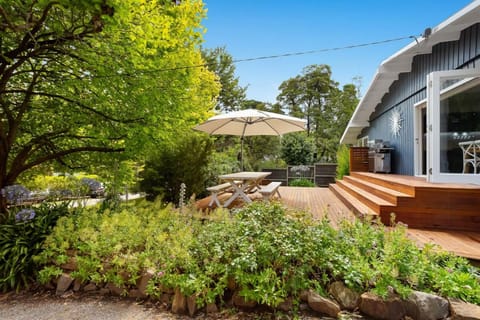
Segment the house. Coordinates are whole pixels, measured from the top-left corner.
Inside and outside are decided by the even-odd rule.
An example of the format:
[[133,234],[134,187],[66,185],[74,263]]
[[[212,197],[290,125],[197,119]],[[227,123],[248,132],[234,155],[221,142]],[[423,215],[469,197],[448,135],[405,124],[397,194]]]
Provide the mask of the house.
[[391,154],[391,174],[353,173],[332,187],[333,191],[346,201],[354,202],[355,198],[363,203],[363,208],[355,211],[368,211],[380,215],[384,223],[388,223],[390,214],[395,212],[397,219],[417,228],[431,228],[480,231],[480,0],[476,0],[434,28],[427,28],[423,35],[381,63],[369,87],[355,110],[341,139],[341,143],[356,146],[364,146],[379,140],[388,141],[393,150]]
[[357,107],[341,139],[341,143],[356,145],[359,141],[388,140],[395,151],[392,155],[392,169],[394,173],[405,175],[420,176],[424,175],[430,182],[445,182],[480,183],[480,175],[472,174],[475,168],[468,165],[464,173],[462,151],[459,142],[480,140],[480,79],[474,77],[480,77],[480,0],[472,3],[433,29],[427,29],[423,37],[416,40],[383,62],[379,67],[370,86]]

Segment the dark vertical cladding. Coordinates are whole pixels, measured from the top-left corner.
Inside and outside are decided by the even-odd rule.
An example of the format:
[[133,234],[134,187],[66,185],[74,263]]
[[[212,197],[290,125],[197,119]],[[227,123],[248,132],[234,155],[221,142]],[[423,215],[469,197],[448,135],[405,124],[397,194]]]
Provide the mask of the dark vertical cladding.
[[[411,72],[400,74],[398,80],[392,83],[387,94],[382,99],[370,117],[370,127],[363,130],[361,136],[368,135],[369,140],[380,139],[389,141],[395,149],[392,160],[393,172],[398,174],[413,175],[414,171],[413,155],[414,149],[414,105],[426,98],[426,77],[430,72],[442,70],[451,70],[478,67],[480,63],[480,22],[463,30],[458,40],[439,44],[433,47],[432,53],[415,56],[412,63]],[[402,118],[402,128],[399,135],[394,136],[390,129],[390,118],[393,110],[400,113]]]

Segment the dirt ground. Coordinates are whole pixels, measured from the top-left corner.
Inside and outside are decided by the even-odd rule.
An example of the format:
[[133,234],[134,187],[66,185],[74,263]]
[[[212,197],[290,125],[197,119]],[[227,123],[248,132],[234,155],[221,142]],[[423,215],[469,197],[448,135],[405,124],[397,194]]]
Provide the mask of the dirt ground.
[[[167,311],[166,306],[159,302],[141,301],[118,297],[69,293],[61,297],[55,296],[53,292],[43,291],[25,291],[18,293],[0,293],[0,320],[7,320],[174,320],[186,320],[192,318],[187,316],[175,315]],[[236,310],[225,310],[219,313],[207,315],[201,312],[193,318],[209,320],[224,319],[235,320],[254,319],[259,320],[266,319],[302,319],[306,320],[321,319],[333,319],[326,317],[319,317],[315,315],[307,314],[293,316],[284,314],[275,314],[258,310],[251,312],[247,312]],[[347,317],[343,319],[365,319],[354,317]]]

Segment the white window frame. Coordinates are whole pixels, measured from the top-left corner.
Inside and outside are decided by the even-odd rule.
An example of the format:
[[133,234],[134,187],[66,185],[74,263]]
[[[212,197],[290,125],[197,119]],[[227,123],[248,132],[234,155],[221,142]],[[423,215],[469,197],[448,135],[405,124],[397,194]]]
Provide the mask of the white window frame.
[[[480,174],[441,173],[440,167],[440,152],[441,148],[440,143],[440,107],[441,99],[444,99],[450,95],[466,90],[469,87],[461,86],[473,79],[470,78],[480,77],[480,68],[473,68],[471,69],[453,70],[433,72],[427,75],[427,181],[437,183],[469,183],[480,184]],[[441,90],[441,83],[445,80],[453,80],[456,79],[464,79],[446,90]],[[443,92],[448,92],[448,95],[444,95]]]

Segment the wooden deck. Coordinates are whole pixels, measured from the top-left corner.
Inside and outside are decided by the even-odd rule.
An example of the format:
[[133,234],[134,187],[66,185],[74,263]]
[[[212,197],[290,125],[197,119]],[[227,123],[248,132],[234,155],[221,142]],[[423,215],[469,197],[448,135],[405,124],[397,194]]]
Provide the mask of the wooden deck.
[[[315,219],[328,218],[333,227],[338,226],[341,221],[345,219],[352,221],[357,218],[352,210],[335,196],[333,192],[327,188],[280,187],[281,202],[289,207],[307,211],[311,213]],[[475,260],[480,260],[480,231],[474,232],[413,229],[408,228],[408,236],[417,243],[421,247],[428,243],[432,243],[438,245],[443,249],[463,257]],[[210,197],[198,201],[196,205],[200,208],[205,209],[208,204]],[[230,194],[223,194],[220,198],[222,202],[230,196]],[[251,199],[261,201],[260,195],[254,194]],[[235,202],[232,206],[241,206],[242,202]]]
[[363,172],[353,172],[350,176],[346,176],[330,187],[335,194],[353,210],[361,215],[370,214],[379,215],[383,223],[388,226],[392,212],[396,217],[396,221],[400,221],[412,228],[465,231],[480,232],[480,186],[464,184],[428,183],[422,178],[389,174],[379,174]]

